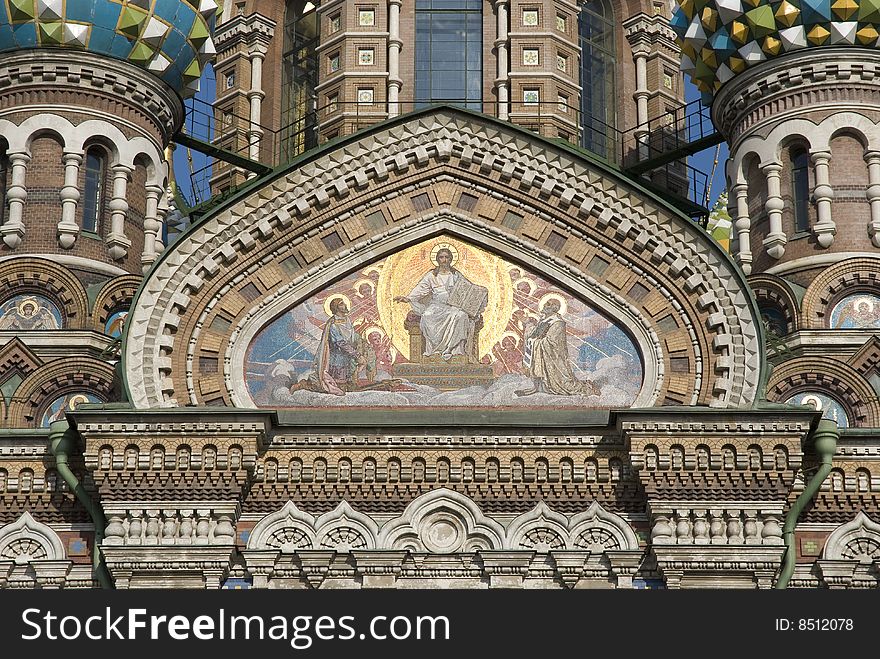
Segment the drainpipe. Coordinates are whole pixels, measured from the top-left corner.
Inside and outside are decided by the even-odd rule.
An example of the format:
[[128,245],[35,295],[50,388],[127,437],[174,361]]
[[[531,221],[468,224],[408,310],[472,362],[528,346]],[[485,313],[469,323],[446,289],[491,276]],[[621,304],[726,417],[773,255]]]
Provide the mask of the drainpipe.
[[775,588],[786,589],[795,570],[796,554],[794,539],[794,531],[798,518],[809,501],[813,498],[832,469],[832,459],[836,450],[836,445],[839,435],[837,424],[833,421],[822,418],[812,435],[815,450],[820,457],[821,463],[818,469],[795,502],[785,519],[783,530],[783,535],[785,547],[785,559]]
[[92,520],[95,531],[92,555],[92,568],[93,578],[99,582],[102,588],[113,589],[114,585],[107,569],[101,559],[100,546],[103,540],[106,521],[103,512],[94,502],[69,467],[68,460],[70,453],[74,446],[75,429],[71,429],[67,420],[61,420],[50,423],[49,440],[50,451],[55,458],[58,473],[87,511]]

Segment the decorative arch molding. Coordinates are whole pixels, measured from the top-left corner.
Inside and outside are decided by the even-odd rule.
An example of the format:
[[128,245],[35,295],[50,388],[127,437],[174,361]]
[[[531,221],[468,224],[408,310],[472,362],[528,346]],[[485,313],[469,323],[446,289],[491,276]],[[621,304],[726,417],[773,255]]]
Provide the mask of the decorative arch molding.
[[831,140],[844,132],[856,135],[865,147],[865,151],[880,150],[880,126],[868,117],[855,111],[830,114],[818,123],[802,118],[792,118],[779,123],[765,136],[750,136],[732,148],[733,155],[729,171],[733,173],[732,179],[738,184],[746,184],[743,162],[748,155],[753,154],[757,156],[762,164],[781,161],[783,146],[795,139],[799,139],[806,143],[812,152],[831,152]]
[[824,546],[822,556],[822,560],[840,560],[867,563],[880,561],[880,525],[869,517],[864,511],[859,511],[854,519],[839,526],[829,535]]
[[0,560],[11,560],[17,564],[24,564],[39,561],[58,561],[66,559],[64,546],[56,532],[46,525],[36,521],[26,510],[16,521],[0,528]]
[[817,276],[806,290],[801,307],[801,328],[820,329],[827,328],[828,317],[834,304],[842,297],[851,293],[870,292],[880,295],[880,258],[859,257],[842,261],[826,269]]
[[748,281],[754,292],[759,307],[764,303],[771,305],[782,313],[787,325],[787,334],[798,330],[800,317],[798,298],[788,281],[778,276],[767,274],[749,276]]
[[39,368],[28,376],[18,387],[15,398],[9,406],[9,411],[6,423],[8,427],[34,427],[40,420],[40,416],[51,402],[60,396],[70,393],[87,392],[108,401],[112,398],[114,377],[114,367],[105,362],[85,357],[73,357],[51,361]]
[[113,279],[106,283],[99,293],[93,306],[92,315],[92,326],[96,331],[103,332],[107,321],[113,313],[123,307],[129,307],[143,278],[135,275],[125,275]]
[[819,357],[803,357],[786,361],[775,368],[771,374],[767,389],[769,401],[784,402],[793,395],[809,390],[816,390],[827,393],[839,401],[845,408],[851,425],[858,427],[876,427],[880,422],[880,402],[876,393],[868,382],[857,371],[847,364],[836,360]]
[[7,120],[0,120],[0,135],[7,140],[9,153],[30,153],[32,139],[44,133],[54,134],[61,142],[65,152],[83,153],[88,142],[96,140],[109,147],[111,152],[111,165],[122,165],[133,168],[136,159],[143,154],[152,165],[148,174],[148,184],[162,185],[167,176],[161,146],[142,136],[127,138],[118,127],[108,121],[97,119],[90,119],[74,125],[65,117],[50,113],[42,113],[27,118],[19,126]]
[[[354,269],[368,246],[410,231],[439,231],[441,209],[448,227],[492,237],[506,255],[512,248],[575,281],[637,310],[663,342],[663,387],[658,402],[734,407],[750,404],[756,396],[761,366],[761,348],[754,303],[740,272],[698,227],[589,160],[518,128],[460,110],[434,108],[387,122],[335,146],[314,152],[309,159],[243,193],[194,226],[156,264],[142,288],[129,319],[126,382],[135,407],[174,406],[187,403],[233,404],[228,373],[201,373],[198,365],[206,350],[215,365],[229,352],[229,330],[262,307],[285,286],[296,286],[332,267],[340,273]],[[409,198],[431,187],[433,214],[417,211]],[[238,292],[251,283],[259,295],[250,301]],[[477,200],[473,208],[462,208],[463,191]],[[683,358],[674,373],[670,361],[675,352]]]
[[439,554],[484,551],[519,551],[545,553],[549,551],[581,551],[593,554],[640,551],[638,538],[630,525],[621,517],[604,509],[596,500],[587,509],[570,517],[553,510],[542,501],[531,510],[516,517],[505,526],[483,513],[474,501],[465,495],[445,488],[437,488],[415,498],[399,516],[381,525],[371,517],[355,510],[344,500],[333,510],[316,518],[289,501],[279,510],[265,516],[254,526],[247,543],[247,550],[276,551],[282,554],[310,550],[354,551],[363,550],[408,551]]
[[401,515],[383,526],[379,536],[379,546],[390,549],[437,553],[473,552],[483,550],[501,550],[504,546],[504,528],[495,520],[485,517],[474,501],[463,494],[444,488],[438,488],[416,498],[408,505]]
[[83,286],[77,278],[66,269],[45,258],[33,257],[22,257],[0,262],[0,303],[16,295],[30,293],[45,296],[57,305],[62,312],[65,329],[81,329],[87,327],[89,304],[87,295]]

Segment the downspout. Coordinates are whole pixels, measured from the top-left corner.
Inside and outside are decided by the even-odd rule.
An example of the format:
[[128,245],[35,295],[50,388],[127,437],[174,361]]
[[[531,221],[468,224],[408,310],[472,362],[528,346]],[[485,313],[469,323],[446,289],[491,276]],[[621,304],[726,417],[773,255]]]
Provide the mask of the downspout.
[[837,425],[833,420],[821,419],[812,435],[814,448],[820,459],[820,466],[792,507],[786,517],[783,528],[783,536],[785,548],[785,559],[775,588],[786,589],[795,570],[796,558],[796,552],[794,538],[794,532],[799,516],[810,500],[814,497],[832,469],[832,459],[835,453],[839,433]]
[[97,580],[103,589],[113,589],[114,585],[107,569],[101,559],[100,546],[103,540],[106,521],[102,510],[96,505],[70,468],[68,463],[69,455],[75,444],[75,430],[71,428],[67,420],[61,420],[50,423],[49,440],[50,451],[55,458],[57,472],[75,495],[91,517],[94,527],[94,540],[92,554],[92,570],[93,578]]

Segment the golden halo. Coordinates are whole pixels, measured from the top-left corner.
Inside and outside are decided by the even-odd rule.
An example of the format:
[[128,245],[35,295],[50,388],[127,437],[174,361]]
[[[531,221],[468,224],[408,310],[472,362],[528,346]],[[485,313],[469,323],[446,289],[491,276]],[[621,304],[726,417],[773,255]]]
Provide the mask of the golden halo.
[[528,295],[530,296],[534,293],[537,288],[537,283],[532,279],[523,276],[513,282],[514,289],[518,291],[521,284],[524,283],[528,286]]
[[873,313],[874,308],[874,304],[872,300],[867,297],[857,299],[854,303],[854,306],[856,313],[861,313],[861,309],[863,305],[867,307],[867,313]]
[[434,267],[438,265],[436,258],[437,253],[442,249],[448,249],[452,254],[452,261],[449,266],[455,265],[459,259],[459,253],[457,248],[450,243],[446,242],[441,243],[437,243],[432,249],[430,255],[430,260]]
[[567,300],[561,294],[552,292],[546,294],[540,298],[539,305],[539,309],[543,309],[545,303],[551,299],[556,300],[560,303],[560,307],[559,314],[563,316],[567,313]]
[[361,286],[365,285],[369,286],[369,294],[374,296],[375,292],[376,285],[374,281],[370,279],[363,278],[356,281],[355,282],[352,287],[358,297],[363,297],[360,292]]
[[815,395],[809,394],[802,397],[800,404],[803,405],[810,405],[814,407],[817,411],[822,411],[823,407],[823,404],[820,398]]
[[368,339],[374,334],[378,334],[381,338],[385,338],[386,334],[383,328],[374,325],[367,328],[364,332],[364,337]]
[[84,394],[75,394],[69,398],[67,410],[68,409],[72,411],[75,410],[76,406],[81,403],[90,403],[89,397]]
[[349,297],[343,294],[332,294],[326,298],[323,304],[324,310],[328,317],[332,317],[334,315],[330,309],[330,304],[333,300],[341,298],[345,302],[348,309],[351,310],[351,301]]
[[20,315],[25,315],[25,309],[30,306],[35,314],[38,311],[40,306],[36,299],[32,298],[25,298],[19,302],[17,306],[17,310]]
[[521,341],[522,337],[516,333],[511,331],[504,331],[502,335],[502,340],[506,337],[513,338],[515,342],[515,346],[518,347]]

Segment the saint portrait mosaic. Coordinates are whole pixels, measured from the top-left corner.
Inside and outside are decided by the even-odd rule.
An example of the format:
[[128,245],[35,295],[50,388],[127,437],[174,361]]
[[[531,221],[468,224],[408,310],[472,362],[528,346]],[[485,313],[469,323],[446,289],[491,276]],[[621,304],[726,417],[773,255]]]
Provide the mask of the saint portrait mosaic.
[[43,296],[30,294],[16,296],[0,304],[0,330],[53,330],[62,328],[62,315],[56,305]]
[[404,249],[352,273],[294,306],[259,332],[248,349],[246,365],[248,391],[256,405],[265,407],[388,406],[465,406],[488,407],[523,406],[606,408],[632,405],[641,387],[643,372],[638,350],[623,328],[568,291],[525,268],[475,246],[453,238],[439,237]]

